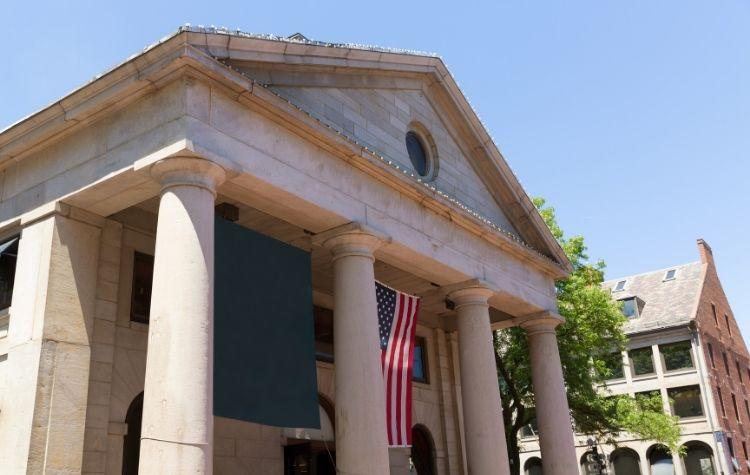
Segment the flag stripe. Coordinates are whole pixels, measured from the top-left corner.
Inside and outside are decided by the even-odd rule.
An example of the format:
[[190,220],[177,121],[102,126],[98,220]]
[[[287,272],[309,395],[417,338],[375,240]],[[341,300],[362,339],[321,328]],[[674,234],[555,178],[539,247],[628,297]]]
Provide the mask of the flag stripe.
[[376,291],[378,307],[378,316],[380,331],[381,361],[385,386],[386,420],[388,443],[392,446],[407,446],[411,444],[412,378],[413,368],[414,340],[419,302],[418,298],[395,290],[376,282]]

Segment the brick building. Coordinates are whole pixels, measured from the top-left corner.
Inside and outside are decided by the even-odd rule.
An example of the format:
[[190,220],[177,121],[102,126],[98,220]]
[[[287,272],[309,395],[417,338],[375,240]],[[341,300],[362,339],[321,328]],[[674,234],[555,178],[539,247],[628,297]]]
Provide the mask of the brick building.
[[[750,363],[746,346],[721,285],[710,247],[704,240],[698,239],[699,261],[608,281],[603,284],[623,306],[623,311],[629,320],[624,327],[629,339],[627,351],[612,356],[613,377],[607,382],[605,390],[613,394],[660,395],[666,412],[678,416],[682,432],[681,443],[687,451],[682,457],[669,453],[653,441],[641,440],[624,433],[618,439],[618,447],[600,447],[607,456],[607,473],[611,475],[709,475],[750,473],[747,448],[750,431]],[[537,473],[540,460],[534,432],[527,430],[522,439],[522,465],[528,475]],[[591,469],[587,456],[590,452],[586,435],[578,434],[576,442],[581,475],[592,475],[599,472]]]

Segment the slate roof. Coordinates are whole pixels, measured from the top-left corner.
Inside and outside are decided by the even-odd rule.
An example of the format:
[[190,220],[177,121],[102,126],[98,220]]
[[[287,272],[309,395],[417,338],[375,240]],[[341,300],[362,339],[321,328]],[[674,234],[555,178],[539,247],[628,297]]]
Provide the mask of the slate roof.
[[[702,280],[704,264],[699,261],[635,275],[610,280],[603,282],[602,287],[611,291],[614,299],[620,300],[630,297],[636,297],[644,302],[638,317],[633,318],[626,324],[624,329],[626,334],[632,334],[672,327],[686,325],[695,318],[696,306],[702,287]],[[671,269],[676,269],[675,279],[664,281],[665,273]],[[617,283],[626,280],[625,288],[620,291],[612,291]]]

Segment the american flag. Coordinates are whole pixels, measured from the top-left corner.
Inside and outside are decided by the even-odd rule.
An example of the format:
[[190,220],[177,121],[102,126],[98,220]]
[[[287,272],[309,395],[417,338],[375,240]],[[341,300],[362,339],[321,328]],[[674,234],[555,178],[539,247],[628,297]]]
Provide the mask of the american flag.
[[412,380],[414,340],[419,302],[419,298],[392,289],[376,281],[376,290],[382,367],[385,385],[388,444],[392,446],[411,446],[412,396]]

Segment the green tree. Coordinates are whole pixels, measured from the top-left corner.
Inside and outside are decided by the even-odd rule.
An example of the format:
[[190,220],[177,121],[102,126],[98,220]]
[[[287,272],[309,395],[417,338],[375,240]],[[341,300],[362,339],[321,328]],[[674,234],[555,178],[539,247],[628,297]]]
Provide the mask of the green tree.
[[[534,203],[573,266],[573,271],[569,278],[557,282],[558,310],[566,321],[557,328],[558,343],[572,419],[578,433],[589,435],[604,443],[614,443],[615,436],[621,432],[628,432],[642,438],[654,440],[673,450],[677,450],[680,433],[677,419],[665,413],[659,396],[646,396],[635,399],[625,396],[610,396],[606,390],[606,380],[622,369],[620,354],[628,341],[622,329],[627,319],[623,316],[620,305],[612,299],[607,291],[601,289],[605,265],[603,261],[589,263],[583,236],[565,237],[556,220],[554,208],[547,206],[543,198],[535,198]],[[496,358],[509,455],[514,474],[519,474],[519,430],[534,422],[534,399],[531,381],[529,354],[525,332],[518,327],[495,332]]]

